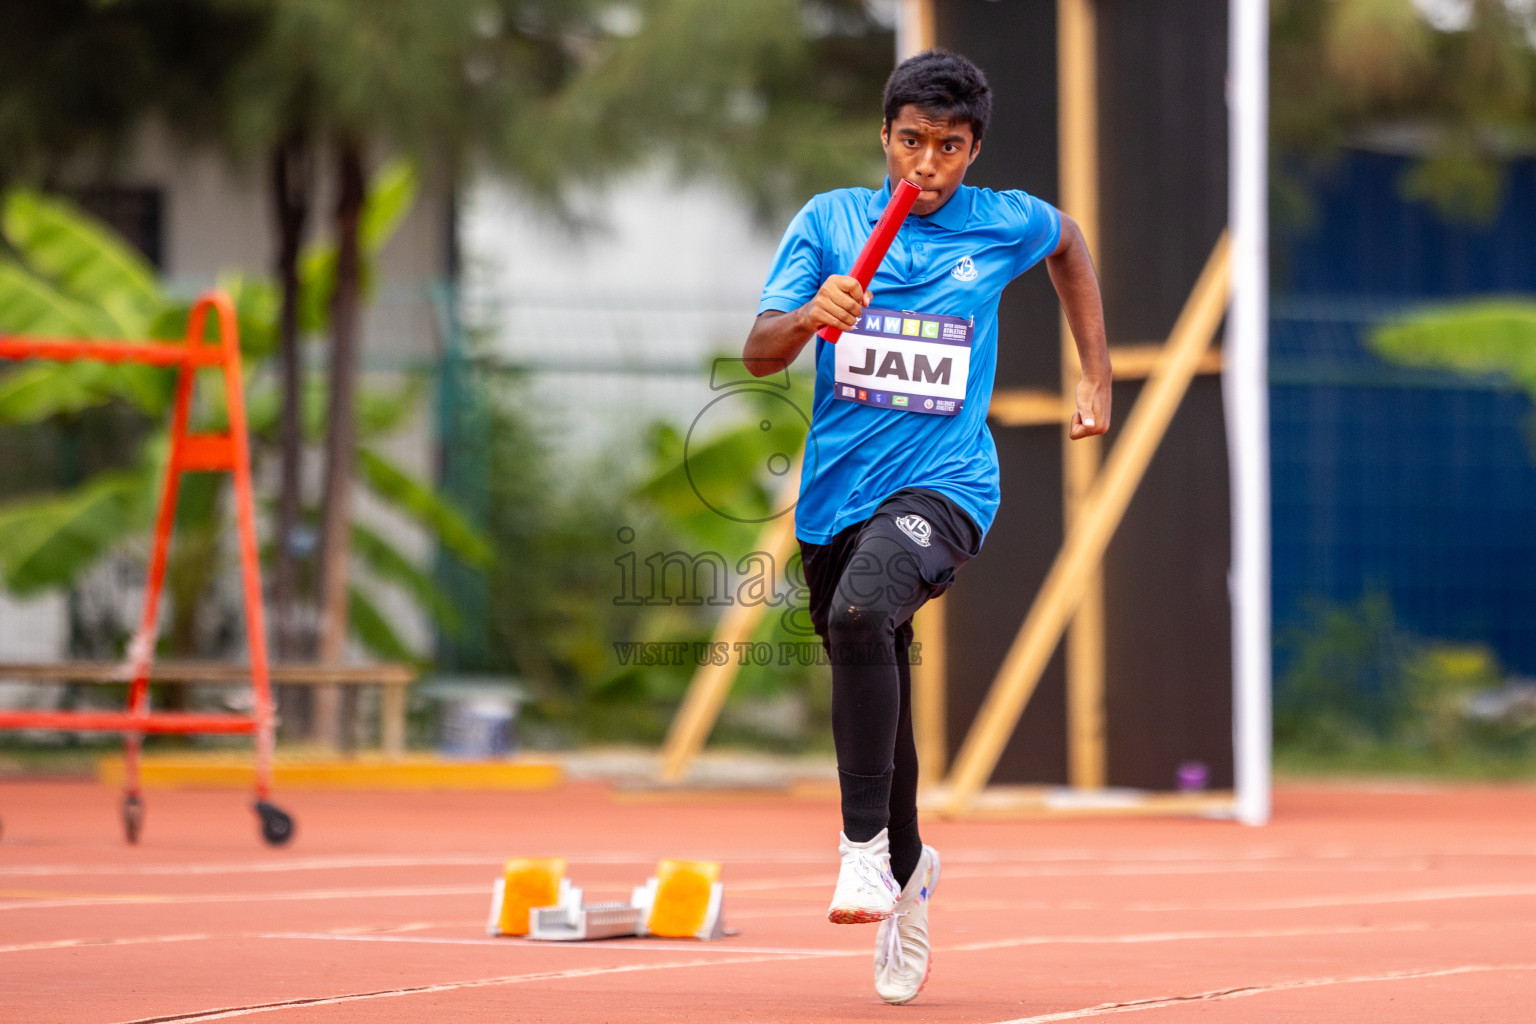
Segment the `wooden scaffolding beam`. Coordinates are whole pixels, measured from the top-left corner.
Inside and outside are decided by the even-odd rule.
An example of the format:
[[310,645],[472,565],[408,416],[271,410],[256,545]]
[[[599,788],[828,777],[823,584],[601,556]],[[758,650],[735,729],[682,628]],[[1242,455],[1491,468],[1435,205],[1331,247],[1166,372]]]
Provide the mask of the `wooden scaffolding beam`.
[[1173,329],[1161,361],[1149,379],[1103,469],[1079,507],[1066,538],[992,684],[957,757],[948,782],[947,813],[966,814],[989,779],[1053,651],[1081,601],[1104,554],[1223,317],[1230,289],[1229,241],[1224,231],[1212,252]]
[[[1057,0],[1058,148],[1061,209],[1077,222],[1091,255],[1099,251],[1096,23],[1094,0]],[[1067,633],[1066,662],[1069,782],[1078,789],[1101,789],[1106,781],[1105,718],[1105,615],[1102,565],[1095,563],[1087,573],[1080,602]],[[1064,524],[1075,521],[1098,472],[1103,450],[1100,437],[1070,440],[1070,417],[1061,429]],[[1064,403],[1075,410],[1075,390],[1082,370],[1073,334],[1063,312],[1060,333],[1061,389]]]

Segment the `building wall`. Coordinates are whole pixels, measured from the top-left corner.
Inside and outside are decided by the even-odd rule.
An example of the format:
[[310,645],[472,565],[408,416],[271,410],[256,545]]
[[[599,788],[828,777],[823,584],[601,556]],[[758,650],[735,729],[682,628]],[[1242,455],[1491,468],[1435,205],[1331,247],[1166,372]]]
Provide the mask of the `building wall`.
[[[634,445],[637,425],[661,419],[685,428],[714,397],[709,388],[709,363],[715,355],[739,358],[783,224],[756,222],[741,199],[719,184],[702,181],[682,182],[662,168],[638,172],[602,192],[579,195],[574,202],[579,225],[563,224],[519,196],[514,186],[487,177],[467,188],[460,221],[466,284],[466,319],[485,333],[484,351],[502,363],[530,373],[535,416],[545,424],[563,456],[579,460]],[[800,367],[809,367],[810,356],[802,353]]]

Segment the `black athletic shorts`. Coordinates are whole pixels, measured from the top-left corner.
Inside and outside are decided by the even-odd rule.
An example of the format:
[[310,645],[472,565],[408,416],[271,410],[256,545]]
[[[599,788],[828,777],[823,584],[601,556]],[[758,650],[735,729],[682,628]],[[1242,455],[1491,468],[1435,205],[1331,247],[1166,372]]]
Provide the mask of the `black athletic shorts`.
[[870,518],[842,529],[827,545],[800,542],[805,579],[809,592],[809,610],[816,633],[826,640],[831,600],[855,555],[869,538],[884,537],[897,543],[875,545],[881,552],[897,552],[882,558],[870,558],[851,568],[860,575],[857,589],[882,588],[887,601],[900,611],[895,624],[900,627],[923,602],[943,594],[952,586],[957,569],[980,551],[983,533],[969,515],[947,496],[929,489],[909,488],[897,492],[880,504]]

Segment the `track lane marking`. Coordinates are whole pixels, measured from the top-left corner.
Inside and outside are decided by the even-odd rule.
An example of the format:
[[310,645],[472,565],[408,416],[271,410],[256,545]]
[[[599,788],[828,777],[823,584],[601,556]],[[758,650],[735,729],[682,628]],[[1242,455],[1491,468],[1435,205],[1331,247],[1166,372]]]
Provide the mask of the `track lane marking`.
[[[462,990],[630,973],[716,966],[869,956],[867,948],[730,957],[559,970],[305,998],[132,1019],[118,1024],[195,1024],[285,1010]],[[1288,936],[1351,934],[1432,929],[1428,924],[1413,926],[1359,926],[1319,929],[1253,930],[1237,932],[1175,932],[1117,936],[1029,937],[940,947],[940,953],[975,952],[1017,946],[1070,942],[1075,944],[1141,942],[1168,942],[1210,939],[1263,938],[1282,932]],[[1058,1015],[1013,1020],[999,1024],[1037,1024],[1113,1012],[1149,1008],[1197,998],[1173,996],[1133,1003],[1107,1004]],[[349,936],[332,936],[341,941]]]
[[[1308,860],[1332,861],[1365,859],[1536,858],[1536,844],[1427,847],[1374,847],[1326,846],[1314,848],[1266,847],[1244,849],[1190,848],[1143,849],[1130,854],[1110,849],[1062,848],[1025,852],[1002,849],[973,849],[946,854],[945,860],[954,864],[1149,863],[1204,861],[1215,863]],[[66,864],[0,865],[0,877],[91,875],[212,875],[425,867],[486,866],[493,870],[507,859],[506,851],[432,856],[332,856],[251,861],[131,864]],[[785,850],[734,855],[714,851],[698,854],[703,859],[721,860],[730,865],[757,864],[831,863],[836,859],[823,852]],[[664,854],[650,855],[589,853],[564,855],[569,864],[619,865],[653,864]]]
[[55,949],[106,946],[118,946],[198,941],[219,937],[211,934],[181,934],[177,935],[112,938],[62,939],[0,946],[0,954],[51,950]]
[[1473,964],[1454,967],[1398,971],[1372,975],[1301,979],[1264,985],[1242,986],[1196,993],[1103,1004],[1083,1009],[1010,1019],[995,1024],[1041,1024],[1138,1011],[1199,1002],[1209,1002],[1263,995],[1275,992],[1340,985],[1411,980],[1483,973],[1536,971],[1536,964]]
[[[1311,896],[1259,901],[1189,904],[1142,902],[1129,904],[998,902],[996,909],[1033,909],[1171,911],[1254,911],[1304,909],[1536,896],[1536,884],[1444,887],[1333,896]],[[0,911],[129,905],[181,905],[456,896],[485,896],[489,887],[485,885],[385,887],[235,893],[90,895],[77,897],[26,899],[0,903]],[[757,892],[752,898],[798,900],[806,898],[782,893],[786,889],[819,887],[829,884],[827,877],[809,881],[779,879],[733,883],[730,888],[735,892]],[[592,891],[604,891],[612,887],[592,886]]]
[[[457,937],[366,934],[334,932],[272,932],[255,936],[264,939],[320,940],[410,944],[490,946],[504,948],[530,947],[544,949],[628,950],[652,952],[698,952],[744,954],[840,956],[849,954],[850,950],[821,948],[747,947],[714,943],[672,943],[647,939],[609,939],[586,941],[543,941],[510,937],[492,938],[461,938]],[[861,946],[856,952],[863,956],[867,951]]]
[[467,895],[488,896],[491,888],[488,884],[471,886],[391,887],[305,890],[270,892],[182,894],[123,894],[119,896],[90,896],[78,898],[45,899],[0,903],[0,911],[67,907],[148,904],[202,904],[350,899],[365,899]]
[[328,996],[304,998],[243,1006],[133,1019],[119,1024],[195,1024],[290,1009],[324,1006],[415,995],[607,975],[762,962],[781,962],[792,959],[812,959],[819,955],[796,955],[677,961],[658,964],[635,964],[541,972]]

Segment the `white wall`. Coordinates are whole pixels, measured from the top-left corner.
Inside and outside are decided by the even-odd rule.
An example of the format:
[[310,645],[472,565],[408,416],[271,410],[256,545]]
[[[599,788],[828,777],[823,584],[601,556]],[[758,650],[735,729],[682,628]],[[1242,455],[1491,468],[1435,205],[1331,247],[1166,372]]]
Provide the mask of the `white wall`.
[[757,301],[783,225],[756,224],[745,204],[725,187],[705,182],[682,183],[664,171],[652,170],[635,174],[601,193],[582,195],[577,202],[579,215],[593,226],[579,232],[553,222],[503,182],[484,177],[466,190],[460,211],[467,321],[488,327],[494,352],[509,363],[533,368],[537,411],[576,456],[630,443],[639,424],[666,417],[684,428],[712,398],[707,375],[709,357],[722,353],[738,356],[757,310]]

